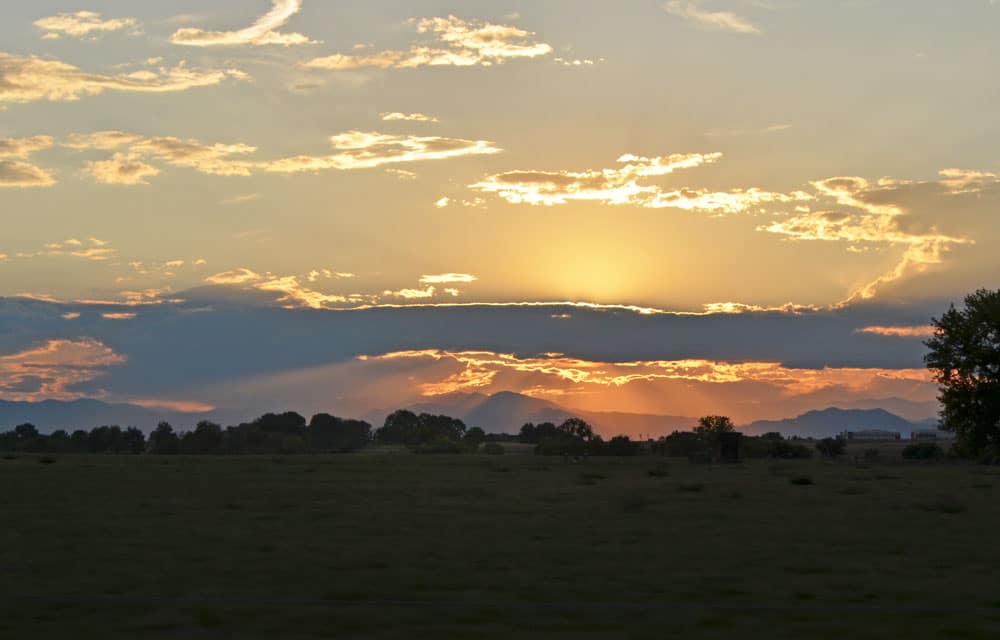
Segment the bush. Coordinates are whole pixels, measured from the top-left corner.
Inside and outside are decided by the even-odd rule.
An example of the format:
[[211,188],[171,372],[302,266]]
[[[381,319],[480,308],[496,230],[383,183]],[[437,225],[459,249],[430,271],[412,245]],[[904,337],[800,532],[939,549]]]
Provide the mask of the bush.
[[788,459],[808,458],[812,457],[812,452],[806,445],[796,444],[783,440],[769,442],[768,455],[773,458]]
[[934,460],[944,457],[944,452],[938,444],[933,442],[920,442],[907,445],[902,452],[902,458],[912,460]]
[[816,450],[820,452],[823,456],[833,458],[837,457],[843,454],[846,448],[846,443],[844,440],[837,438],[823,438],[820,442],[815,445]]
[[497,443],[493,442],[488,442],[481,446],[481,453],[488,455],[501,455],[505,454],[505,448],[501,445]]
[[794,476],[790,478],[790,483],[794,485],[802,486],[813,485],[814,483],[811,477],[804,475]]

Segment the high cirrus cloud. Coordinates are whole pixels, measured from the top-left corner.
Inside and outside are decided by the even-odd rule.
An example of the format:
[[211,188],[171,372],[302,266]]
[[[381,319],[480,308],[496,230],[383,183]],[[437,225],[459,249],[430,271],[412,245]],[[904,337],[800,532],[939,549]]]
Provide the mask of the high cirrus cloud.
[[437,17],[411,20],[418,33],[430,35],[431,41],[412,45],[409,49],[333,55],[315,58],[302,64],[304,68],[322,70],[347,70],[363,68],[398,69],[428,66],[489,66],[513,59],[527,59],[545,56],[553,51],[551,45],[534,40],[534,33],[513,26],[496,24],[477,20],[464,20],[451,15],[447,17]]
[[920,216],[921,211],[952,208],[966,201],[978,199],[982,191],[1000,186],[1000,179],[993,173],[956,169],[943,169],[937,181],[906,181],[887,179],[872,183],[864,178],[853,176],[835,177],[812,182],[818,196],[839,206],[840,210],[806,211],[760,227],[759,230],[781,235],[791,240],[841,242],[853,247],[879,245],[900,247],[904,250],[893,269],[861,285],[851,292],[843,304],[873,298],[884,286],[943,262],[944,254],[954,246],[973,243],[973,239],[964,233],[941,231],[935,214]]
[[329,137],[335,153],[318,156],[304,155],[268,160],[259,160],[246,158],[258,150],[252,146],[241,144],[209,144],[172,137],[147,137],[119,131],[71,135],[62,145],[72,149],[109,151],[124,148],[129,152],[116,155],[108,160],[88,164],[88,172],[99,181],[118,184],[136,184],[159,171],[145,160],[160,161],[170,166],[190,168],[204,174],[223,176],[249,176],[259,172],[288,174],[331,170],[349,170],[374,168],[386,165],[500,153],[500,149],[489,141],[430,136],[393,135],[376,132],[351,131]]
[[40,100],[59,101],[73,101],[85,96],[97,95],[109,91],[152,93],[174,92],[219,84],[228,78],[244,79],[247,74],[233,69],[204,71],[192,69],[182,63],[174,67],[161,67],[156,70],[141,70],[119,75],[108,75],[86,72],[68,63],[31,56],[22,56],[0,52],[0,103],[27,103]]
[[290,18],[302,9],[302,0],[273,0],[273,5],[270,11],[256,20],[251,26],[235,31],[210,31],[197,28],[181,28],[171,35],[170,41],[176,45],[205,47],[214,46],[259,45],[279,45],[286,46],[312,44],[316,42],[301,33],[282,33],[275,30],[286,24]]
[[703,29],[729,32],[734,33],[755,35],[760,34],[760,29],[745,19],[729,11],[715,11],[702,8],[699,2],[692,0],[670,0],[664,4],[664,9],[669,13],[680,17],[694,24]]
[[63,36],[82,38],[93,37],[97,35],[137,27],[137,21],[133,18],[112,18],[104,19],[100,13],[89,11],[78,11],[69,13],[62,13],[36,20],[33,24],[40,29],[46,32],[42,39],[57,39]]

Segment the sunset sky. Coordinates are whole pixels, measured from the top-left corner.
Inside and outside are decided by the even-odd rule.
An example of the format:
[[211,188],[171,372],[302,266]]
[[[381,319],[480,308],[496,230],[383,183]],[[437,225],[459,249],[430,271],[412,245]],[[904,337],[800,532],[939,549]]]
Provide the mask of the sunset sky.
[[455,393],[523,392],[573,408],[680,415],[729,414],[738,422],[792,415],[812,408],[882,406],[914,420],[935,414],[935,389],[921,363],[929,321],[974,288],[996,286],[1000,273],[1000,1],[844,0],[409,1],[265,0],[37,0],[0,7],[0,400],[96,398],[164,407],[324,410],[355,415]]

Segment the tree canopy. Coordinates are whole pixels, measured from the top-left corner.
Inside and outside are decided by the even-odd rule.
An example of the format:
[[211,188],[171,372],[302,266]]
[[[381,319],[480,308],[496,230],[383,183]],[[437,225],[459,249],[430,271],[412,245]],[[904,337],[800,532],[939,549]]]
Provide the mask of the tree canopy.
[[956,449],[967,456],[984,456],[995,460],[1000,459],[1000,291],[979,290],[965,297],[963,308],[958,309],[953,305],[939,318],[933,320],[935,334],[925,343],[929,350],[925,360],[940,388],[941,416],[943,428],[957,433]]

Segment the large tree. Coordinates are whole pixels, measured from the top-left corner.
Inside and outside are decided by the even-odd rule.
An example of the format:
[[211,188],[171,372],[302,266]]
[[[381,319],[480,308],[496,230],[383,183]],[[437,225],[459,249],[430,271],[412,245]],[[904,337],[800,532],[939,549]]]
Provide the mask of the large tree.
[[958,450],[966,455],[1000,459],[1000,291],[979,290],[966,297],[962,309],[951,308],[938,319],[933,319],[934,335],[925,343],[930,350],[924,359],[940,386],[941,415],[943,428],[956,432]]

